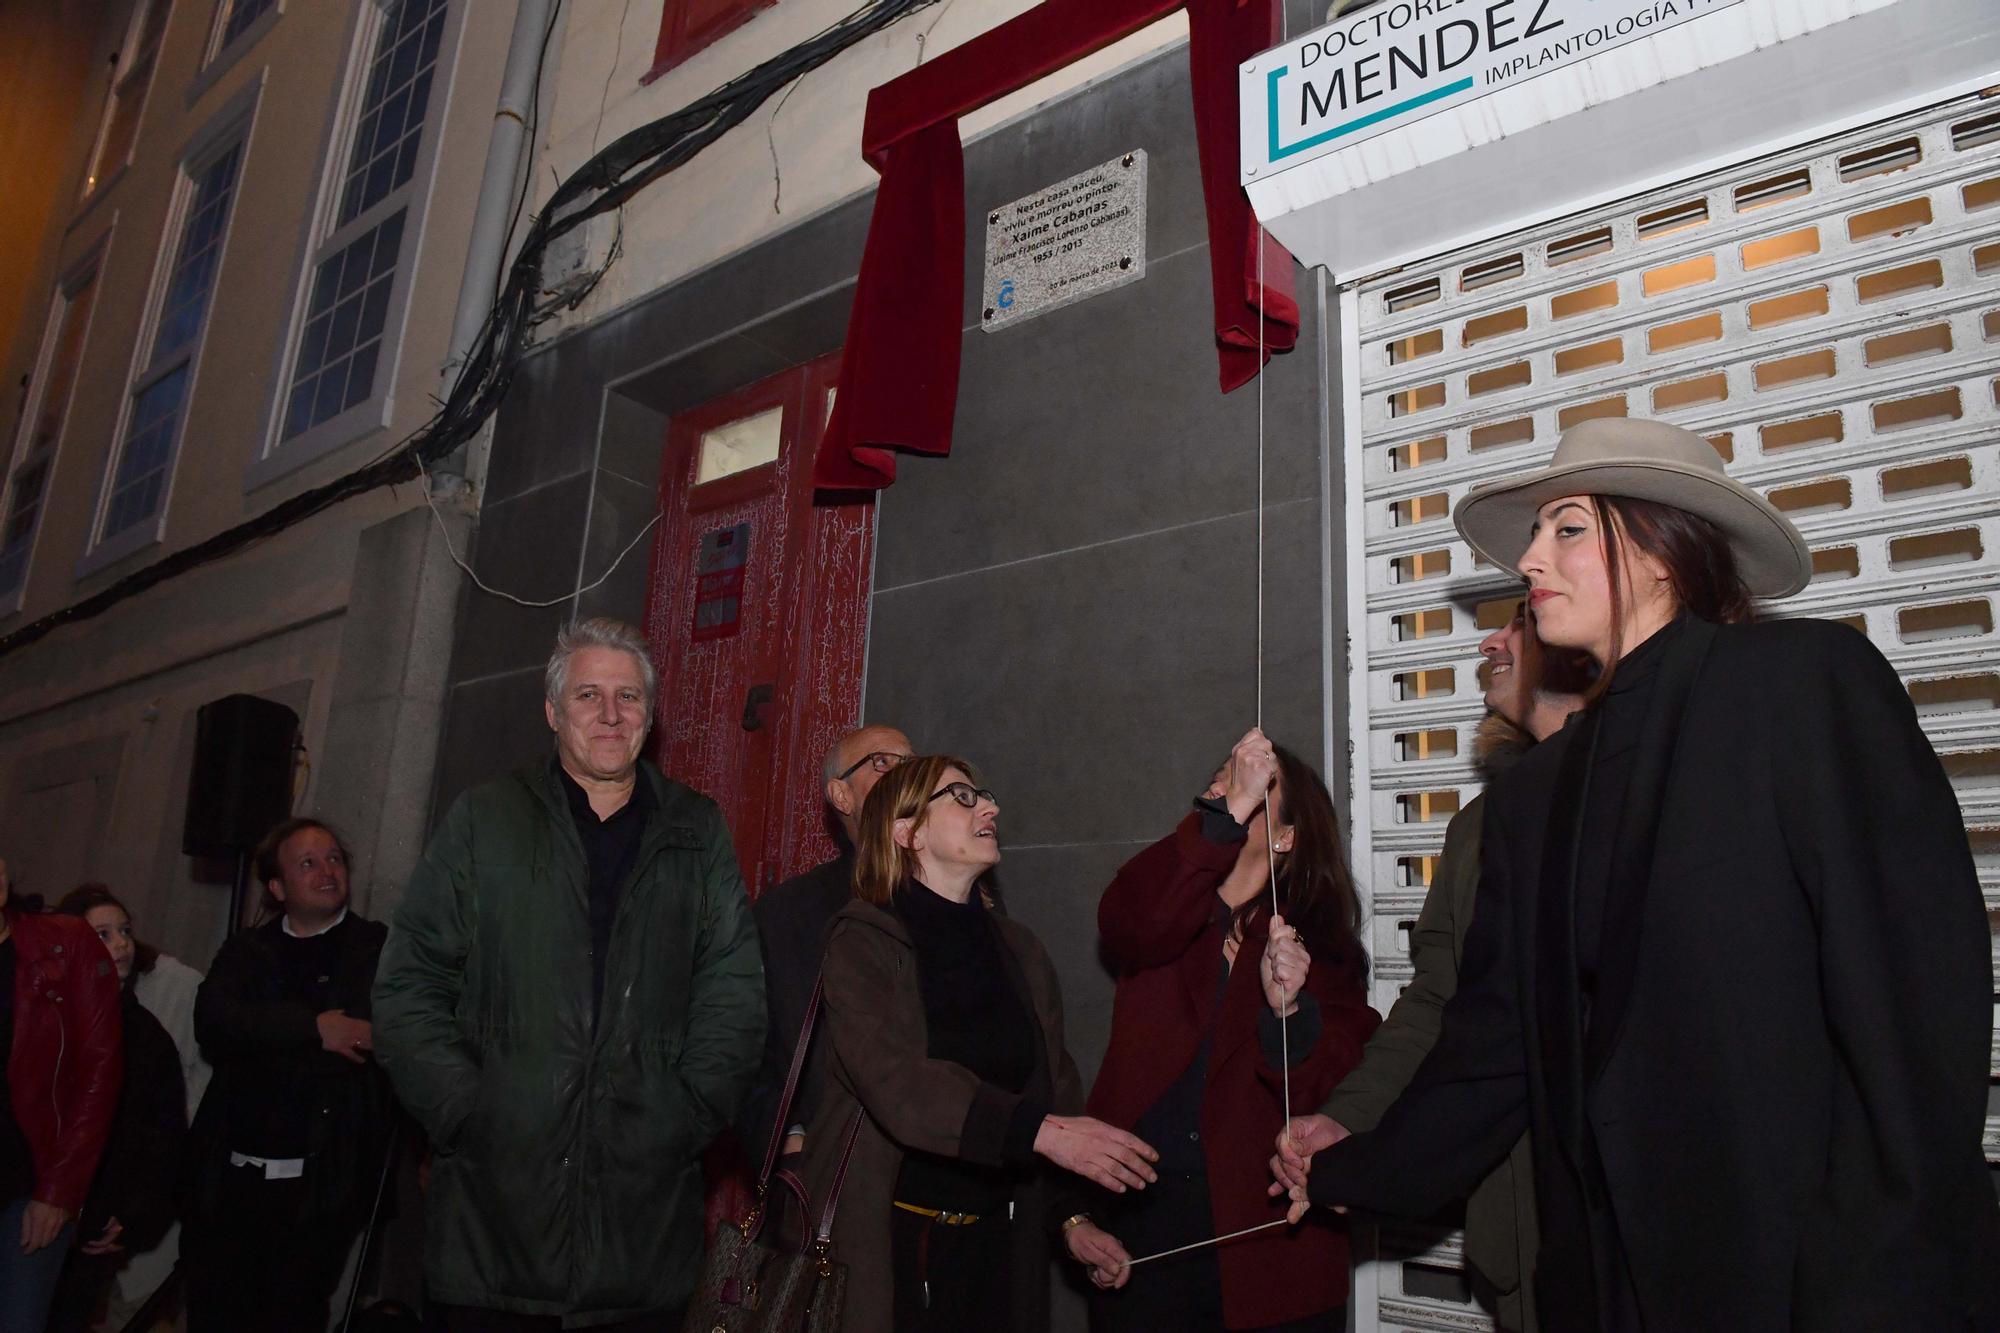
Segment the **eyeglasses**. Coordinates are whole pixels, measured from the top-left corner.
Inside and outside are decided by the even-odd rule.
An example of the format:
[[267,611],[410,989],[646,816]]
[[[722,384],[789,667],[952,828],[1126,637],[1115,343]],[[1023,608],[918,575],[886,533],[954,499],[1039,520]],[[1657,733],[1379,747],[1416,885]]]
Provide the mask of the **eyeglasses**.
[[950,795],[955,802],[967,809],[974,809],[981,799],[997,806],[997,798],[991,790],[983,788],[976,788],[966,782],[952,782],[931,795],[927,801],[934,801],[942,796]]
[[911,757],[902,753],[876,751],[868,753],[837,775],[837,780],[844,780],[865,765],[870,766],[876,774],[885,774]]

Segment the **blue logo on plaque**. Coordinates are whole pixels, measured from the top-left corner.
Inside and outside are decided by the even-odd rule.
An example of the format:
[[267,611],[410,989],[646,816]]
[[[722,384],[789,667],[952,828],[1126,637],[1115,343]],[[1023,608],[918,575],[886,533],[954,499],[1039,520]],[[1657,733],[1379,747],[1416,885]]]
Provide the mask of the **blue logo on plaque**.
[[1010,308],[1014,303],[1014,285],[1010,279],[1003,279],[996,300],[996,307],[1003,309]]

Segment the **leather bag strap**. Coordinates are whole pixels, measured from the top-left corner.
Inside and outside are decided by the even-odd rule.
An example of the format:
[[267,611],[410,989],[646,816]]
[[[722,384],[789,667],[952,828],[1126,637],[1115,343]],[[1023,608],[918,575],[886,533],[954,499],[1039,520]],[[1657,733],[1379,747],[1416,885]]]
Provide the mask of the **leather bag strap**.
[[830,1242],[837,1203],[846,1177],[865,1113],[862,1107],[857,1105],[834,1172],[829,1183],[814,1238],[815,1244],[824,1253]]
[[787,1130],[789,1114],[806,1061],[822,1000],[823,977],[816,977],[775,1114],[773,1126],[758,1178],[759,1187],[768,1187]]

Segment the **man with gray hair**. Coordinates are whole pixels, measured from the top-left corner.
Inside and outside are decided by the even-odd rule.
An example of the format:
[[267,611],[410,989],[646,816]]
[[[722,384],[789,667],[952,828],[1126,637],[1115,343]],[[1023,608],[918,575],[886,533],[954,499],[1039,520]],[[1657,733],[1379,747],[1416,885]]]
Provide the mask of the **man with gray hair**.
[[[763,1067],[756,1092],[740,1123],[739,1136],[750,1160],[759,1160],[769,1139],[776,1107],[818,975],[827,929],[834,915],[852,896],[853,859],[858,817],[863,802],[880,777],[914,753],[908,737],[894,727],[872,724],[842,735],[827,749],[822,766],[823,793],[840,832],[842,850],[836,858],[765,891],[753,906],[763,947],[770,1020]],[[803,1126],[810,1121],[822,1043],[816,1043],[794,1098],[785,1150],[791,1152],[803,1148]]]
[[575,1327],[675,1331],[698,1276],[703,1244],[702,1151],[737,1112],[756,1074],[766,1019],[758,944],[728,830],[718,806],[639,758],[653,715],[655,677],[643,636],[619,620],[589,619],[563,628],[546,671],[545,715],[555,739],[555,755],[460,796],[433,839],[395,916],[374,989],[374,1053],[436,1149],[427,1203],[426,1286],[452,1332]]

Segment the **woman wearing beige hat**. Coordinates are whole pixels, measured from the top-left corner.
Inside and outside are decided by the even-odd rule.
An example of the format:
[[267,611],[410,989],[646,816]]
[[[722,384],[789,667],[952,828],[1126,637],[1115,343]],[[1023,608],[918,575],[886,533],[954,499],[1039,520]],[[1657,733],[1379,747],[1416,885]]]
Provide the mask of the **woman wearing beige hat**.
[[1603,668],[1586,709],[1488,789],[1477,914],[1438,1046],[1378,1128],[1330,1147],[1312,1120],[1294,1121],[1273,1166],[1315,1203],[1426,1217],[1470,1189],[1527,1129],[1533,1139],[1542,1244],[1535,1279],[1543,1326],[1549,1330],[2000,1329],[2000,1209],[1982,1155],[1991,1031],[1990,945],[1976,875],[1953,792],[1896,673],[1865,637],[1837,623],[1753,620],[1751,596],[1789,596],[1810,579],[1810,554],[1794,527],[1761,496],[1731,480],[1703,438],[1658,422],[1600,419],[1567,431],[1547,469],[1472,490],[1454,513],[1461,535],[1489,561],[1521,571],[1544,640],[1589,652]]

